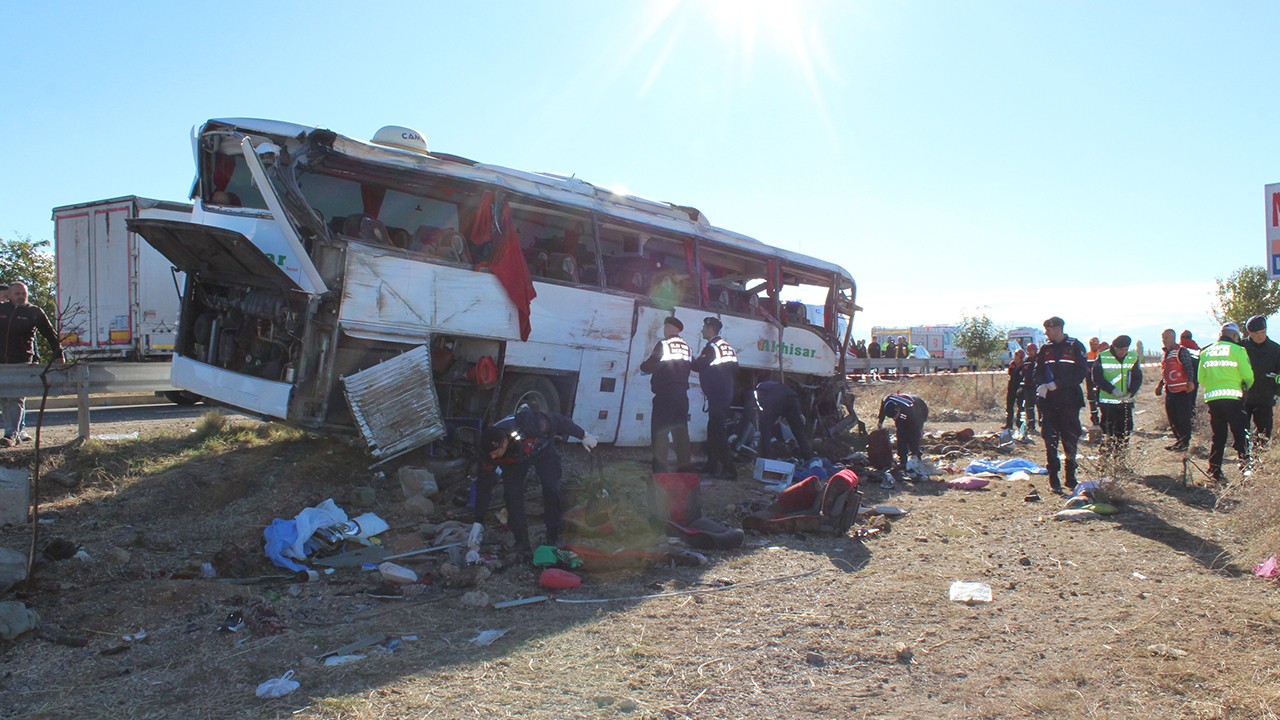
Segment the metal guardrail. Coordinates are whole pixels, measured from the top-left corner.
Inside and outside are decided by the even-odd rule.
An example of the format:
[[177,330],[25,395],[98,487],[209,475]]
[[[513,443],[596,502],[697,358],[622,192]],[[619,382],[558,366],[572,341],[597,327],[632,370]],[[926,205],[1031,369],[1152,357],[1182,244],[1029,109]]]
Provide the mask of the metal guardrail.
[[870,374],[874,371],[884,375],[893,372],[899,374],[925,374],[945,371],[956,372],[975,369],[975,364],[967,359],[927,358],[929,359],[904,359],[898,358],[892,359],[846,358],[846,372],[850,374]]
[[[48,370],[49,396],[77,396],[79,438],[86,439],[90,436],[89,399],[91,395],[100,394],[142,393],[161,392],[178,389],[170,383],[170,362],[137,363],[121,362],[75,362],[68,365],[55,365]],[[0,397],[15,397],[40,398],[45,391],[41,376],[45,366],[34,365],[0,364]]]

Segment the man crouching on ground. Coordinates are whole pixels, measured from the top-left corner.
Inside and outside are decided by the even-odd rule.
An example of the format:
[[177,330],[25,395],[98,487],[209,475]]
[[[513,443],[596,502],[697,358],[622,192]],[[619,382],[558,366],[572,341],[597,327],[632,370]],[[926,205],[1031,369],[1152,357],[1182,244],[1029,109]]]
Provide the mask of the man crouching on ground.
[[557,437],[581,437],[583,446],[590,452],[598,442],[596,436],[585,431],[566,416],[524,409],[495,423],[481,434],[473,532],[482,522],[489,509],[494,484],[502,480],[508,516],[507,523],[515,538],[515,554],[522,558],[531,555],[524,499],[526,478],[531,467],[535,470],[542,486],[546,534],[545,545],[559,545],[563,511],[560,484],[562,473],[561,460],[555,446]]

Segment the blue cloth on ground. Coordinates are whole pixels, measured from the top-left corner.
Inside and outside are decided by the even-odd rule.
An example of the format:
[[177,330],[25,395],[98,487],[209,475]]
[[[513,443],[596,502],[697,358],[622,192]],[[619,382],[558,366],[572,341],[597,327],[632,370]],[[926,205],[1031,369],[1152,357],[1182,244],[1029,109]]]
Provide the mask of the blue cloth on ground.
[[307,567],[291,560],[283,555],[284,551],[294,545],[298,536],[296,520],[286,520],[277,518],[268,526],[263,531],[265,542],[265,554],[276,566],[295,571],[307,570]]
[[998,462],[984,459],[972,461],[963,471],[968,474],[974,474],[986,472],[1008,475],[1021,471],[1031,474],[1048,474],[1048,470],[1028,460],[1020,458],[1013,458]]
[[816,457],[805,464],[797,464],[793,473],[791,484],[796,484],[812,476],[817,476],[821,480],[826,481],[838,471],[835,465],[824,458]]

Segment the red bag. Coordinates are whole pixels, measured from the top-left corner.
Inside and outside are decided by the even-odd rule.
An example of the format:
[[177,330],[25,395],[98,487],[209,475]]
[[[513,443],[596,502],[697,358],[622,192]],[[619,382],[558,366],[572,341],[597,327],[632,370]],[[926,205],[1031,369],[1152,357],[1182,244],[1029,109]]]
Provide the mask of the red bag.
[[551,589],[570,589],[580,587],[582,579],[573,573],[557,568],[546,568],[540,575],[539,582],[542,586]]
[[883,429],[878,429],[870,433],[868,443],[868,461],[875,469],[886,470],[892,468],[894,461],[894,455],[888,432]]

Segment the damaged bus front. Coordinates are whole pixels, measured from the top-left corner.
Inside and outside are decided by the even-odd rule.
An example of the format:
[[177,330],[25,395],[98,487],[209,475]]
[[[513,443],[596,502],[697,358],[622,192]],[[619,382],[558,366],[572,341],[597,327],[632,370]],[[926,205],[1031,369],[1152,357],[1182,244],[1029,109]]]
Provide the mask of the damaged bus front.
[[[696,349],[698,318],[713,314],[724,322],[723,335],[739,349],[742,393],[757,379],[782,376],[807,392],[812,407],[839,404],[843,390],[844,343],[856,304],[853,278],[841,267],[712,227],[696,209],[617,194],[573,178],[517,171],[428,151],[425,142],[408,128],[385,128],[369,143],[313,128],[266,120],[210,120],[192,136],[198,167],[192,222],[137,220],[130,225],[188,276],[172,372],[175,385],[236,408],[321,430],[357,427],[380,461],[446,436],[460,436],[521,406],[564,413],[606,442],[637,446],[649,443],[647,380],[637,367],[660,335],[663,318],[673,313],[690,324],[685,337]],[[695,441],[704,435],[705,418],[696,412],[689,429]],[[702,407],[694,375],[690,406]],[[803,301],[823,307],[816,316]]]

